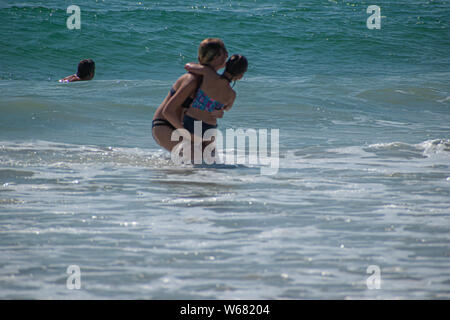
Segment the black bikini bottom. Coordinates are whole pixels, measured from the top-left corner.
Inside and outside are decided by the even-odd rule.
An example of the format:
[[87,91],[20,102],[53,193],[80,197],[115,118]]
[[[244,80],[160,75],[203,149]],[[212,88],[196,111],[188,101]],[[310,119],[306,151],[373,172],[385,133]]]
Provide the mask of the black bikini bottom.
[[158,118],[159,119],[154,119],[152,122],[152,128],[156,127],[157,126],[167,126],[171,128],[173,130],[177,129],[168,121],[167,120]]
[[[190,133],[194,134],[194,121],[200,121],[200,120],[193,118],[187,115],[184,115],[183,124],[184,128],[188,130]],[[202,121],[202,137],[208,129],[213,129],[217,128],[217,125],[213,125],[206,123]]]

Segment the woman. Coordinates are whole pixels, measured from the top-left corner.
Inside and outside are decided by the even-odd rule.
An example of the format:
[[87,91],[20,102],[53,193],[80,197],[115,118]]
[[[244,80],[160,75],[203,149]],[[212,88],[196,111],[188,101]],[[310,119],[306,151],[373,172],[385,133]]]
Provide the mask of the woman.
[[[171,141],[172,131],[183,128],[182,120],[184,115],[184,110],[190,106],[195,96],[201,81],[201,77],[188,72],[182,76],[175,82],[170,91],[156,111],[153,118],[152,125],[152,131],[155,141],[170,152],[178,143],[178,141]],[[209,38],[201,41],[198,52],[198,60],[201,65],[208,65],[213,69],[218,70],[224,67],[228,54],[224,44],[222,40],[215,38]],[[215,112],[211,116],[220,116],[220,112]]]

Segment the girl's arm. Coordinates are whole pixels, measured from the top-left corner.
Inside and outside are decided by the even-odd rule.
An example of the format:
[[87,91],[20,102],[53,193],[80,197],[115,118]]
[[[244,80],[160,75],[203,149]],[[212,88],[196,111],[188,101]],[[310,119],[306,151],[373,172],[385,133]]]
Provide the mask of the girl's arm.
[[225,111],[229,111],[233,105],[234,102],[236,97],[236,93],[233,89],[231,97],[229,101],[224,108]]
[[214,79],[219,79],[220,77],[212,68],[200,64],[192,63],[188,63],[185,65],[185,69],[189,72],[195,74],[202,75],[202,76]]

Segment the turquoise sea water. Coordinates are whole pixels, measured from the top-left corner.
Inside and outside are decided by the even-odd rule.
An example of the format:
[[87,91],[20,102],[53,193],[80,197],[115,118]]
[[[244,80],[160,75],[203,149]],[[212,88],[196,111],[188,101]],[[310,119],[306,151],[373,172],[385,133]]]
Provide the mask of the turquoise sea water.
[[[0,298],[46,299],[417,299],[450,299],[450,64],[449,1],[202,1],[26,1],[3,1],[0,7]],[[229,51],[246,55],[250,64],[244,79],[236,84],[237,99],[231,111],[219,122],[219,128],[279,129],[280,169],[275,176],[263,176],[258,165],[232,168],[176,166],[152,138],[150,126],[154,111],[188,62],[195,61],[199,42],[207,37],[222,37]],[[78,61],[87,57],[96,61],[96,77],[90,82],[62,84],[56,80],[75,72]],[[81,30],[67,30],[67,6],[77,4],[81,10]],[[367,6],[374,4],[381,8],[381,30],[367,29]],[[81,271],[81,290],[66,288],[68,265],[78,265]],[[371,264],[380,267],[381,288],[372,290],[366,284]]]

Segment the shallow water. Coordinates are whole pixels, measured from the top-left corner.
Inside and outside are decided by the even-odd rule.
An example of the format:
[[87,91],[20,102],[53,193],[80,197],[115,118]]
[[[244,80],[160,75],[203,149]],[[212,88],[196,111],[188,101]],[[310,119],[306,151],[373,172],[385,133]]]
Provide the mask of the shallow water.
[[[360,2],[322,1],[282,3],[218,1],[188,5],[183,2],[130,4],[115,0],[108,3],[78,2],[85,17],[80,31],[64,29],[68,2],[28,2],[19,5],[12,1],[0,5],[2,39],[0,59],[0,298],[45,299],[450,299],[450,139],[448,33],[448,3],[444,1],[379,2],[383,13],[382,30],[365,29],[366,5]],[[234,86],[239,96],[232,110],[219,122],[223,133],[229,128],[279,129],[279,169],[276,175],[261,175],[261,165],[215,166],[179,166],[152,140],[150,128],[152,115],[186,62],[195,60],[197,44],[207,36],[223,37],[230,52],[241,52],[249,56],[250,68],[243,81]],[[60,84],[55,80],[74,72],[75,64],[83,57],[93,57],[97,67],[96,78],[91,82]],[[76,264],[81,270],[81,290],[68,290],[66,269]],[[366,269],[375,264],[381,271],[380,289],[369,290],[366,281],[371,275]],[[74,50],[78,41],[91,44]],[[186,18],[195,22],[181,29]],[[225,148],[224,153],[237,151]]]

